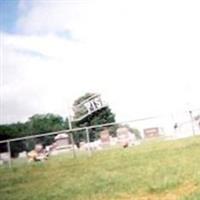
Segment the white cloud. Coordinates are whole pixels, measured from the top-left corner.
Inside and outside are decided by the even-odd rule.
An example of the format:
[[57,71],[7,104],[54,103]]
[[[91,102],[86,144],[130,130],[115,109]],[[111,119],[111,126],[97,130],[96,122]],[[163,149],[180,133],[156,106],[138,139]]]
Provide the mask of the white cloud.
[[[72,103],[75,98],[87,91],[99,91],[110,104],[120,120],[128,119],[151,114],[185,108],[186,102],[190,102],[191,106],[199,107],[200,97],[198,93],[198,79],[200,60],[200,29],[199,25],[200,19],[199,9],[200,5],[198,1],[169,1],[165,2],[155,1],[106,1],[36,1],[31,6],[24,3],[22,15],[17,22],[17,28],[28,35],[12,35],[4,34],[4,51],[6,55],[3,62],[4,82],[1,87],[2,91],[4,112],[2,122],[21,120],[35,113],[42,112],[55,112],[67,116],[67,105]],[[71,31],[73,39],[69,40],[58,35],[66,31]],[[13,109],[18,107],[22,109]]]
[[80,3],[83,1],[71,1],[67,0],[63,1],[54,1],[56,0],[44,1],[41,0],[37,1],[26,1],[22,0],[21,3],[26,10],[22,12],[21,16],[17,22],[16,26],[19,31],[26,33],[37,33],[60,32],[67,31],[72,28],[75,24],[79,23],[81,16],[82,18],[81,14],[85,14],[85,10],[82,9],[84,5],[88,4],[86,3]]

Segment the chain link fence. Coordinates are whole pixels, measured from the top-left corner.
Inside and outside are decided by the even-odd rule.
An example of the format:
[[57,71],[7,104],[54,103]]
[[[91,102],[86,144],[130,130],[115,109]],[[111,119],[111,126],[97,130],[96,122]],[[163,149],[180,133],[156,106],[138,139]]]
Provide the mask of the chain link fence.
[[64,156],[69,158],[73,158],[83,156],[90,156],[96,153],[95,152],[117,148],[127,148],[141,144],[152,139],[167,140],[171,140],[186,137],[197,135],[200,135],[200,110],[190,112],[183,112],[176,115],[166,115],[118,123],[112,123],[87,127],[81,128],[77,128],[55,132],[18,138],[4,141],[0,141],[0,167],[10,167],[38,161],[43,162],[54,157]]

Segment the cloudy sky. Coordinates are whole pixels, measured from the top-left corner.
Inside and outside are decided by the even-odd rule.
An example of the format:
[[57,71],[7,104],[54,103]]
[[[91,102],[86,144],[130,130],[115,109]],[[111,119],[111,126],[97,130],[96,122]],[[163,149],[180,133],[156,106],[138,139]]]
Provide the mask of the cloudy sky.
[[109,104],[119,120],[127,120],[186,109],[186,107],[195,108],[200,108],[199,80],[200,60],[200,0],[170,0],[166,1],[156,0],[142,0],[138,1],[132,0],[0,0],[0,67],[1,71],[0,94],[0,123],[23,121],[35,113],[43,113],[52,112],[67,117],[68,109],[75,99],[86,92],[99,92]]

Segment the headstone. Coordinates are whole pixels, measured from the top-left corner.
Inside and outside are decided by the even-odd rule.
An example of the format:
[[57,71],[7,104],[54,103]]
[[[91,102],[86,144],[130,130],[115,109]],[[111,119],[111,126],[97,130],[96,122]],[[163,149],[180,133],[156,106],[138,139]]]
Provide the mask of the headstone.
[[[51,153],[49,154],[54,155],[58,155],[58,154],[67,152],[71,150],[72,150],[73,147],[71,143],[70,145],[70,139],[68,134],[64,133],[60,134],[59,134],[54,138],[55,142],[51,145]],[[75,144],[74,146],[75,150],[77,148]]]
[[159,128],[158,127],[154,127],[152,128],[148,128],[144,129],[144,136],[147,138],[151,138],[156,137],[160,135],[159,132]]
[[100,139],[101,145],[102,147],[106,147],[110,146],[111,139],[110,134],[108,129],[106,129],[100,132]]
[[5,153],[0,153],[0,160],[2,160],[2,163],[8,163],[10,159],[10,156],[8,152],[3,152]]
[[35,151],[38,153],[42,152],[43,148],[43,145],[41,144],[36,144],[35,147]]
[[110,142],[110,135],[109,130],[106,129],[100,132],[100,136],[101,142],[106,143]]
[[56,149],[64,149],[69,147],[69,138],[68,134],[62,133],[64,134],[59,134],[54,138],[55,140],[55,144],[54,142],[55,148]]
[[26,158],[27,156],[27,152],[25,151],[21,152],[20,152],[18,157],[21,158]]
[[0,165],[3,165],[4,164],[3,160],[0,159]]
[[117,135],[118,143],[124,147],[125,148],[129,146],[134,144],[135,140],[135,135],[129,131],[130,130],[126,127],[121,127],[117,129]]

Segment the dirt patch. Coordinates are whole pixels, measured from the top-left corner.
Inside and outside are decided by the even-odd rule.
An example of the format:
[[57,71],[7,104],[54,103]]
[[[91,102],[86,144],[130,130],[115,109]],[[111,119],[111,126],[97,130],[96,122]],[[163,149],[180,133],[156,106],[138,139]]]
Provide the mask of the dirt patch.
[[194,192],[198,189],[198,184],[197,184],[193,182],[187,182],[185,183],[179,187],[175,190],[173,191],[177,194],[176,195],[182,196],[186,196],[189,195]]
[[[179,197],[183,197],[188,196],[194,192],[198,189],[198,185],[192,182],[186,182],[178,187],[169,191],[168,191],[161,193],[154,193],[138,194],[137,196],[125,194],[119,195],[121,196],[117,199],[114,200],[177,200],[181,198]],[[115,199],[111,199],[109,200],[113,200]]]

